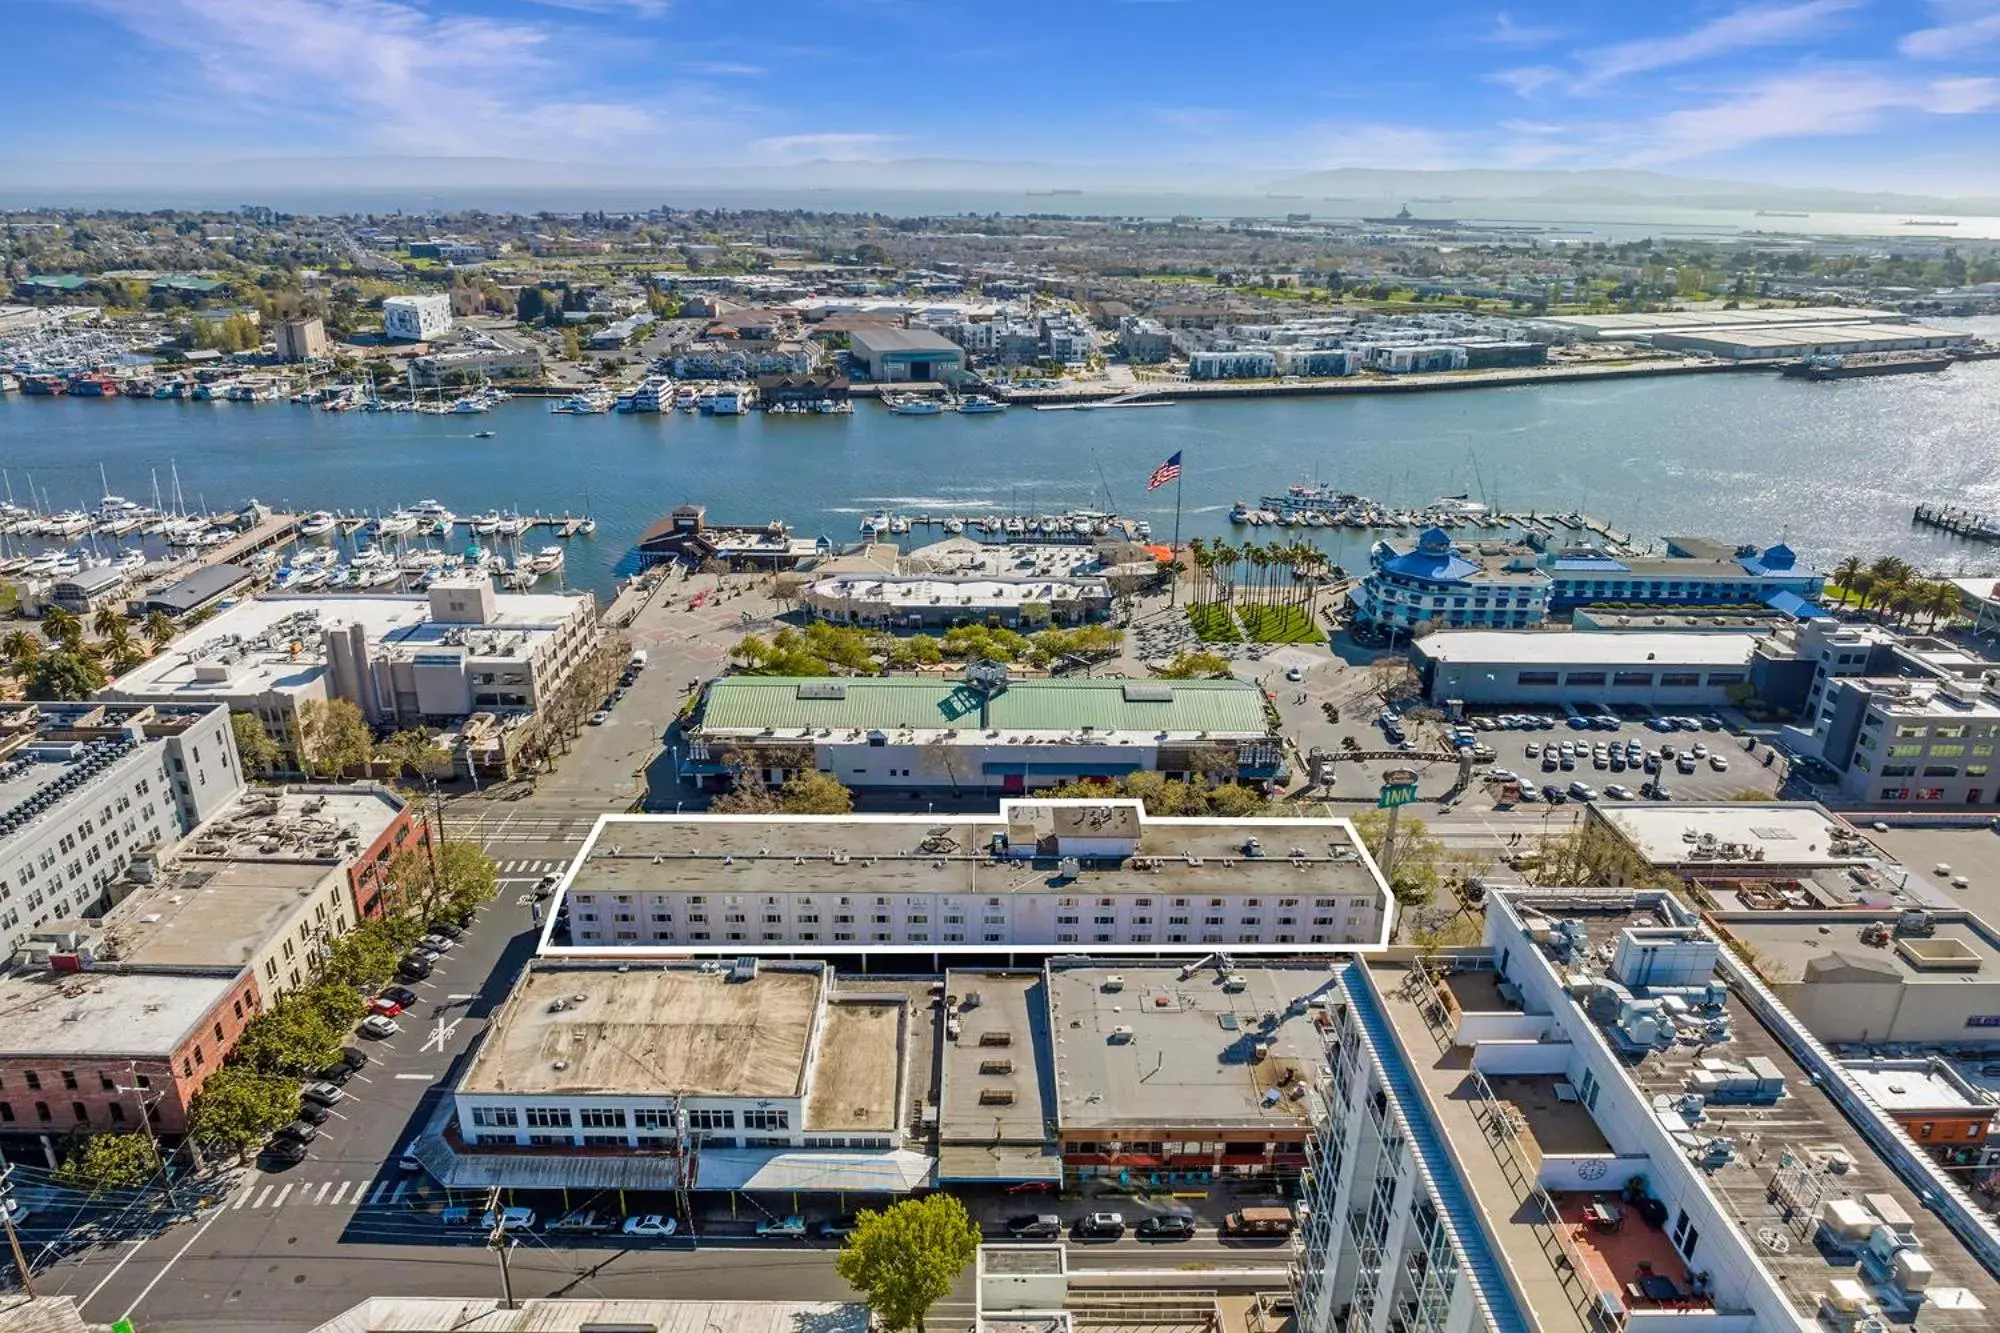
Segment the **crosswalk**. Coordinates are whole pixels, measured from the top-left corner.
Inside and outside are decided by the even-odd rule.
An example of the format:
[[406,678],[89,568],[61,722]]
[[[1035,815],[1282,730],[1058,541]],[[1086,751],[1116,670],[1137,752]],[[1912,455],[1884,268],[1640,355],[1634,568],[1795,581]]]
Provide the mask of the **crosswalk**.
[[501,878],[536,878],[547,873],[561,870],[570,863],[566,860],[512,860],[497,862],[497,868]]
[[269,1182],[259,1179],[240,1186],[230,1207],[234,1210],[308,1206],[401,1207],[415,1185],[412,1180],[378,1181],[371,1186],[370,1180],[311,1182]]

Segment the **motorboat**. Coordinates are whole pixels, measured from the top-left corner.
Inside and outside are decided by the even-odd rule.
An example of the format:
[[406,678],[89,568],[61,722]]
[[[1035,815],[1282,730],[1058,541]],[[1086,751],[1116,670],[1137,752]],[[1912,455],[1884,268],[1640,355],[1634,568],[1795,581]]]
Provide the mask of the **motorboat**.
[[983,394],[968,394],[960,401],[956,410],[961,414],[995,414],[1005,412],[1010,404]]
[[506,537],[515,537],[521,535],[532,525],[531,520],[516,513],[511,512],[498,518],[493,531],[495,535]]
[[330,532],[337,525],[335,515],[328,511],[318,510],[307,515],[300,523],[298,531],[301,536],[316,537]]
[[470,520],[469,526],[474,534],[484,536],[492,535],[496,533],[502,520],[498,511],[489,510],[484,514]]
[[562,547],[555,545],[549,545],[541,548],[533,555],[531,568],[538,574],[552,574],[561,570],[565,564],[565,553]]
[[890,412],[899,415],[926,416],[943,414],[943,406],[935,398],[924,396],[906,394],[887,399]]
[[369,525],[369,530],[380,536],[406,535],[416,531],[419,522],[415,515],[403,510],[398,510],[386,515],[378,515]]

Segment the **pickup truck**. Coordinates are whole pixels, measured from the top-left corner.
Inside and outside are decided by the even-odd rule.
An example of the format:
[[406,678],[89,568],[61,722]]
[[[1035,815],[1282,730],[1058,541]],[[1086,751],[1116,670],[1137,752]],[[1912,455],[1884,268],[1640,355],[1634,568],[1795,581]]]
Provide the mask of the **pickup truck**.
[[759,1237],[790,1238],[803,1237],[806,1233],[806,1225],[803,1218],[797,1215],[790,1215],[779,1219],[768,1219],[757,1224],[756,1233]]

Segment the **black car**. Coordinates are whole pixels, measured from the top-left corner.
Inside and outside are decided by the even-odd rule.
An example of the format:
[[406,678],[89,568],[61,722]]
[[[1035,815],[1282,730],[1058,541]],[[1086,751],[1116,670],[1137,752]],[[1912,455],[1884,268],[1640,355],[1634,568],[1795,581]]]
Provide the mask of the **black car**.
[[464,932],[459,926],[447,921],[432,922],[429,928],[430,932],[455,941],[461,939]]
[[338,1085],[344,1085],[357,1071],[343,1060],[337,1060],[328,1066],[318,1071],[315,1076],[318,1080]]
[[344,1046],[341,1051],[340,1062],[357,1071],[365,1067],[369,1062],[370,1058],[368,1054],[356,1047],[350,1046]]
[[317,1103],[302,1100],[297,1115],[297,1120],[316,1126],[324,1124],[331,1116],[331,1109]]
[[317,1125],[301,1120],[296,1120],[281,1127],[274,1133],[274,1138],[296,1142],[302,1144],[310,1144],[320,1132]]
[[397,970],[398,976],[406,980],[421,980],[429,977],[434,969],[431,961],[419,955],[411,955],[400,960]]
[[1022,1239],[1058,1239],[1062,1232],[1062,1223],[1059,1216],[1052,1214],[1028,1214],[1010,1218],[1005,1226],[1010,1236]]
[[382,998],[391,1000],[406,1010],[415,1006],[419,999],[417,993],[407,987],[398,985],[390,985],[383,988],[379,993]]
[[1196,1224],[1193,1217],[1179,1214],[1147,1216],[1138,1223],[1136,1231],[1137,1238],[1169,1240],[1192,1239],[1196,1234]]
[[308,1154],[307,1148],[303,1143],[287,1138],[278,1138],[267,1146],[263,1155],[267,1161],[280,1166],[295,1165],[305,1160]]

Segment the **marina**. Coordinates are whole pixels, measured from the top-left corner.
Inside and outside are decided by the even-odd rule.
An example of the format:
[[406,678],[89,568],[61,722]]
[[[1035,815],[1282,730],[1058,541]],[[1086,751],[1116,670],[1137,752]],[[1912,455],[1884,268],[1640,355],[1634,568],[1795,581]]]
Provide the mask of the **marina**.
[[[1147,522],[1157,542],[1173,533],[1173,490],[1144,491],[1145,477],[1174,449],[1187,451],[1181,537],[1239,534],[1231,508],[1259,509],[1303,475],[1378,504],[1389,528],[1286,524],[1288,538],[1316,544],[1336,563],[1361,568],[1371,542],[1401,522],[1451,518],[1464,534],[1499,531],[1464,514],[1425,513],[1444,496],[1471,495],[1491,511],[1571,531],[1559,516],[1591,514],[1618,534],[1765,532],[1822,564],[1852,553],[1898,555],[1929,568],[1978,574],[1992,568],[1989,550],[1910,520],[1915,507],[1945,497],[1971,512],[2000,513],[2000,484],[1987,461],[2000,449],[2000,423],[1991,412],[2000,365],[1976,361],[1941,375],[1904,375],[1824,385],[1765,375],[1624,380],[1454,394],[1184,403],[1176,411],[1005,412],[965,422],[952,413],[916,426],[886,412],[720,416],[687,409],[656,413],[608,413],[585,423],[550,414],[547,403],[518,397],[477,416],[308,411],[280,405],[248,412],[224,403],[0,397],[0,429],[16,499],[46,513],[93,512],[105,490],[143,497],[178,464],[190,511],[218,512],[254,497],[279,512],[319,518],[315,540],[367,541],[367,521],[434,495],[461,519],[494,519],[495,533],[470,533],[491,548],[501,517],[591,514],[599,530],[570,540],[563,580],[607,594],[636,566],[631,543],[662,511],[693,497],[734,518],[785,521],[798,535],[839,545],[860,540],[863,518],[908,517],[911,538],[961,522],[1104,511]],[[469,530],[458,520],[451,544],[462,551]]]

